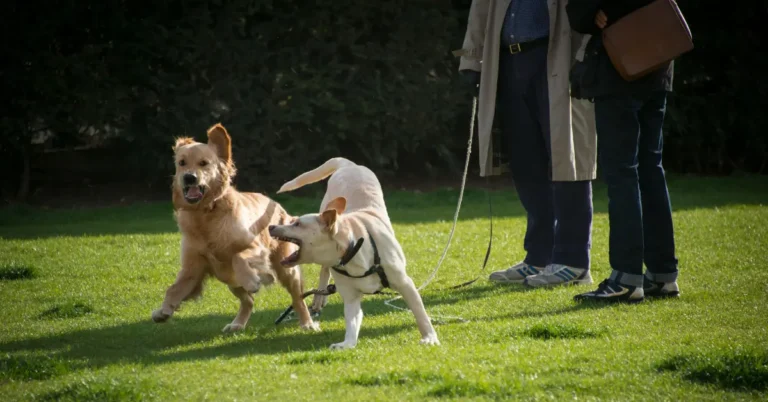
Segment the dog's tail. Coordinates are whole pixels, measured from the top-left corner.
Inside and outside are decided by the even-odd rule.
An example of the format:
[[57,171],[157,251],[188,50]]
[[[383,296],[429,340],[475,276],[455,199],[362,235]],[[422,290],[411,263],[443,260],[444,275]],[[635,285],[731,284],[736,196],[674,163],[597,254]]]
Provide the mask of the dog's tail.
[[276,192],[281,193],[294,190],[309,184],[317,182],[326,178],[331,175],[336,171],[342,168],[356,165],[355,163],[341,157],[337,157],[328,160],[322,165],[310,171],[306,172],[287,182]]

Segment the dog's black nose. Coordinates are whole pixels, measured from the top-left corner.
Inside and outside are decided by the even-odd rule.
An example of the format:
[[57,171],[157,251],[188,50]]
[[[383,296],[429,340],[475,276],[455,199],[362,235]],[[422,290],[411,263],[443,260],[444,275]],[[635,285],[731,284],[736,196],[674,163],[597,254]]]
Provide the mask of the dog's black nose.
[[271,234],[276,227],[275,225],[269,225],[268,228],[269,233]]
[[196,185],[198,181],[197,177],[193,174],[188,173],[183,175],[183,183],[186,185]]

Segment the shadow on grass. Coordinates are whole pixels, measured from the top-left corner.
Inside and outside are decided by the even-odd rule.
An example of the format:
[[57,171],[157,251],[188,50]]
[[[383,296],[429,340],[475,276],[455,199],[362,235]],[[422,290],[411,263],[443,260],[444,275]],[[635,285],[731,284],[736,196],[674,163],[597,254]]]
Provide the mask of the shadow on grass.
[[768,350],[760,352],[749,352],[739,351],[719,354],[677,355],[657,364],[657,370],[677,372],[686,380],[702,384],[710,384],[726,390],[748,391],[752,390],[761,391],[768,390]]
[[[500,294],[506,291],[504,288],[491,284],[484,284],[482,285],[473,285],[453,290],[440,288],[436,284],[434,288],[428,287],[422,290],[421,295],[425,306],[447,305],[456,304],[462,302],[489,297],[494,294]],[[404,306],[405,302],[401,301],[399,303]]]
[[[570,305],[555,309],[540,311],[535,311],[527,310],[504,314],[473,318],[470,321],[480,321],[478,322],[489,321],[512,320],[531,318],[538,318],[556,316],[584,310],[595,310],[611,306],[594,303],[576,303]],[[524,334],[528,336],[532,334]]]
[[364,374],[360,376],[344,380],[343,383],[355,386],[370,388],[375,387],[385,387],[410,388],[413,393],[416,386],[426,386],[427,390],[424,397],[447,398],[459,398],[486,397],[491,396],[495,399],[505,399],[514,398],[515,392],[505,384],[490,382],[490,379],[477,380],[469,380],[460,376],[412,371],[392,371],[373,374]]
[[93,307],[87,304],[79,302],[71,302],[67,303],[59,304],[43,312],[39,317],[41,319],[64,319],[81,317],[93,313],[94,311]]
[[[343,339],[344,330],[325,330],[319,333],[304,332],[280,334],[261,341],[258,335],[267,332],[288,332],[283,328],[266,328],[234,335],[222,334],[219,327],[210,325],[211,321],[226,322],[232,317],[221,315],[207,315],[187,318],[174,318],[173,324],[159,325],[144,321],[103,328],[83,330],[58,335],[0,344],[0,349],[3,353],[16,352],[42,353],[68,360],[87,360],[90,366],[100,366],[118,363],[160,364],[169,362],[264,354],[276,354],[294,351],[325,349],[331,343]],[[411,325],[379,328],[362,328],[361,337],[380,337],[389,335],[411,327]],[[178,351],[167,350],[220,340],[226,343]]]
[[[212,314],[193,317],[174,316],[168,323],[158,324],[146,320],[107,327],[80,330],[66,333],[21,340],[0,344],[0,354],[10,354],[14,356],[45,356],[66,362],[86,362],[88,367],[100,367],[117,363],[161,364],[170,362],[222,358],[234,358],[244,356],[278,354],[297,351],[326,350],[330,344],[343,340],[344,328],[313,332],[297,331],[295,320],[278,326],[263,323],[272,321],[280,312],[275,309],[256,311],[252,320],[245,332],[233,334],[223,334],[220,329],[232,320],[232,315]],[[405,330],[417,331],[414,323],[381,327],[362,326],[360,339],[385,337]],[[27,363],[18,363],[14,360],[16,367]]]
[[522,335],[536,339],[545,340],[568,339],[583,339],[596,338],[602,336],[605,331],[585,328],[571,324],[555,323],[547,323],[545,324],[538,324],[531,327],[522,332]]
[[60,388],[42,395],[37,400],[46,402],[50,401],[63,402],[124,402],[139,402],[147,399],[133,386],[111,382],[79,381],[81,382],[72,383]]
[[[450,291],[450,293],[445,293],[445,290],[435,294],[432,289],[427,289],[421,292],[422,299],[424,306],[428,309],[435,306],[442,305],[448,305],[468,301],[490,297],[493,293],[499,293],[504,290],[496,285],[488,284],[489,285],[467,287]],[[362,305],[362,309],[366,317],[371,317],[383,314],[387,314],[397,311],[383,303],[398,296],[394,295],[371,295],[364,297]],[[339,295],[332,295],[329,304],[323,308],[318,320],[325,321],[343,319],[343,303]],[[392,303],[400,308],[407,308],[406,304],[401,298]],[[409,319],[414,319],[409,310],[403,313],[405,313]],[[295,314],[291,312],[291,322],[295,322]],[[306,301],[311,302],[309,298]],[[282,327],[287,324],[281,324]],[[365,325],[362,326],[364,331]]]
[[[181,312],[163,324],[155,324],[148,319],[114,326],[80,330],[60,334],[0,343],[0,354],[11,354],[15,356],[47,356],[63,362],[87,362],[85,366],[98,367],[119,363],[160,364],[178,361],[230,358],[252,355],[266,355],[302,351],[326,350],[330,344],[343,340],[344,329],[324,329],[320,332],[306,332],[297,330],[297,322],[293,320],[277,325],[272,324],[283,309],[255,310],[245,332],[234,334],[221,334],[221,328],[232,320],[233,315],[213,314],[186,318]],[[485,297],[497,288],[493,286],[478,286],[454,291],[450,294],[423,295],[427,306]],[[389,336],[404,331],[413,331],[416,337],[417,327],[410,312],[402,312],[407,317],[402,324],[375,327],[363,325],[360,334],[360,340]],[[367,298],[363,302],[363,310],[366,316],[392,313],[392,309],[383,305],[384,296]],[[343,303],[332,303],[325,308],[319,320],[321,326],[330,321],[343,321]],[[16,366],[24,366],[25,361],[8,360]]]
[[[519,287],[502,286],[494,284],[483,284],[449,291],[445,290],[434,294],[428,289],[422,291],[423,303],[428,310],[432,307],[443,305],[448,305],[480,299],[485,299],[505,292],[523,292],[531,290],[521,286]],[[583,302],[584,303],[574,303],[560,308],[538,311],[529,309],[507,313],[496,314],[500,310],[489,311],[485,314],[480,316],[463,315],[466,322],[481,322],[511,320],[556,316],[586,310],[594,310],[611,307],[611,304],[607,304]],[[548,330],[552,338],[572,338],[600,336],[604,333],[585,330],[581,332],[575,329],[564,326],[553,325],[538,334],[541,339],[546,338]],[[363,306],[364,315],[369,316],[390,313],[394,310],[385,305],[384,301],[388,300],[395,296],[379,296],[364,299]],[[327,320],[343,318],[343,304],[337,303],[328,305],[323,311],[321,318]],[[403,300],[399,300],[393,303],[403,308],[407,307]],[[437,325],[444,323],[439,319],[433,318]],[[522,335],[536,337],[537,334],[527,333]],[[412,317],[410,312],[405,312],[410,320]]]
[[[13,239],[42,238],[60,236],[85,236],[139,234],[177,233],[177,229],[173,217],[170,201],[116,207],[79,209],[46,209],[18,206],[0,209],[0,238]],[[671,176],[668,180],[674,211],[693,209],[721,207],[731,205],[768,205],[768,176],[756,176],[708,178]],[[386,193],[387,206],[393,222],[397,224],[433,223],[437,221],[451,222],[458,198],[458,189],[443,189],[428,192],[390,191]],[[514,188],[490,191],[493,207],[494,217],[521,217],[525,215]],[[486,219],[488,215],[487,193],[482,189],[472,188],[465,191],[460,221]],[[297,215],[317,211],[322,192],[315,195],[305,196],[266,194],[275,198],[290,214]],[[607,202],[605,186],[598,180],[594,182],[594,209],[596,213],[607,213]]]
[[[195,361],[222,358],[235,358],[254,355],[273,355],[291,352],[312,352],[300,355],[288,364],[316,363],[321,364],[337,360],[337,356],[328,352],[328,345],[343,340],[345,328],[324,329],[320,332],[299,331],[295,320],[278,325],[272,324],[283,309],[264,309],[254,311],[247,330],[234,334],[222,334],[220,329],[234,317],[229,314],[214,314],[186,317],[181,312],[163,324],[155,324],[149,319],[106,327],[85,329],[59,334],[0,343],[0,356],[5,354],[8,358],[1,363],[15,370],[15,377],[21,380],[33,379],[33,372],[46,371],[52,376],[86,367],[98,368],[115,364],[157,365],[182,361]],[[489,297],[492,293],[508,291],[502,287],[488,284],[439,293],[424,292],[423,299],[427,307]],[[405,310],[401,323],[382,326],[362,326],[360,340],[382,338],[405,331],[412,331],[415,337],[418,333],[411,313]],[[540,311],[526,311],[484,317],[466,317],[472,322],[491,321],[557,315],[599,306],[583,303],[554,310]],[[382,303],[386,299],[382,296],[367,298],[362,303],[366,317],[393,313],[392,309]],[[327,306],[319,320],[322,326],[334,321],[343,323],[343,303],[334,303]],[[574,337],[570,332],[566,334],[558,327],[561,337]],[[45,356],[44,366],[39,360],[38,356]],[[61,365],[67,370],[59,370]]]
[[60,359],[44,356],[37,355],[29,356],[8,356],[0,358],[0,379],[23,381],[44,380],[66,374],[69,370],[70,365]]
[[32,267],[20,265],[12,264],[5,264],[0,266],[0,281],[7,281],[24,280],[33,279],[38,276],[37,270]]

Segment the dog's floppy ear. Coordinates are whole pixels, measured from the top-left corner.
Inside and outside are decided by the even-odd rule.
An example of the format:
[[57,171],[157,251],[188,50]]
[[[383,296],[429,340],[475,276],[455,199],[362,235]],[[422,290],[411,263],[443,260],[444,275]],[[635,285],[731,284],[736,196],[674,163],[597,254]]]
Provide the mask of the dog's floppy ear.
[[226,129],[219,123],[218,123],[207,130],[208,140],[208,145],[214,147],[219,158],[223,161],[227,163],[231,161],[231,139]]
[[338,197],[332,200],[327,204],[326,209],[327,210],[332,210],[330,209],[336,210],[338,214],[343,214],[346,208],[346,198],[342,196],[343,197]]
[[325,230],[330,231],[328,232],[334,233],[336,229],[336,224],[338,216],[339,215],[336,209],[328,209],[321,213],[321,219],[325,225]]
[[186,145],[192,144],[195,142],[192,138],[188,137],[181,137],[176,139],[175,144],[172,148],[174,152],[180,147]]

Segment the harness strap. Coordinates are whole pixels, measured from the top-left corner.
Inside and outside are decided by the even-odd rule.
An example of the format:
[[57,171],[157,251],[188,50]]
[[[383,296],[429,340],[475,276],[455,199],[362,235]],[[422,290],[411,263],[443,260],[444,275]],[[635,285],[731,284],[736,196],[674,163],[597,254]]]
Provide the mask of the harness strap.
[[374,266],[372,267],[378,275],[382,284],[383,288],[390,288],[389,282],[387,278],[383,268],[381,265],[380,256],[376,244],[371,236],[369,234],[369,238],[374,252]]
[[[389,283],[384,270],[381,265],[381,261],[377,246],[372,236],[369,235],[369,240],[373,249],[374,257],[374,263],[366,272],[361,275],[357,276],[349,274],[350,273],[342,268],[356,255],[365,239],[360,238],[345,254],[337,265],[330,267],[336,272],[347,277],[357,279],[364,278],[374,274],[378,275],[384,288],[389,288]],[[349,245],[353,245],[352,241]]]
[[349,246],[337,265],[338,266],[344,266],[352,260],[355,256],[362,246],[364,242],[364,238],[360,237],[356,242],[350,240]]

